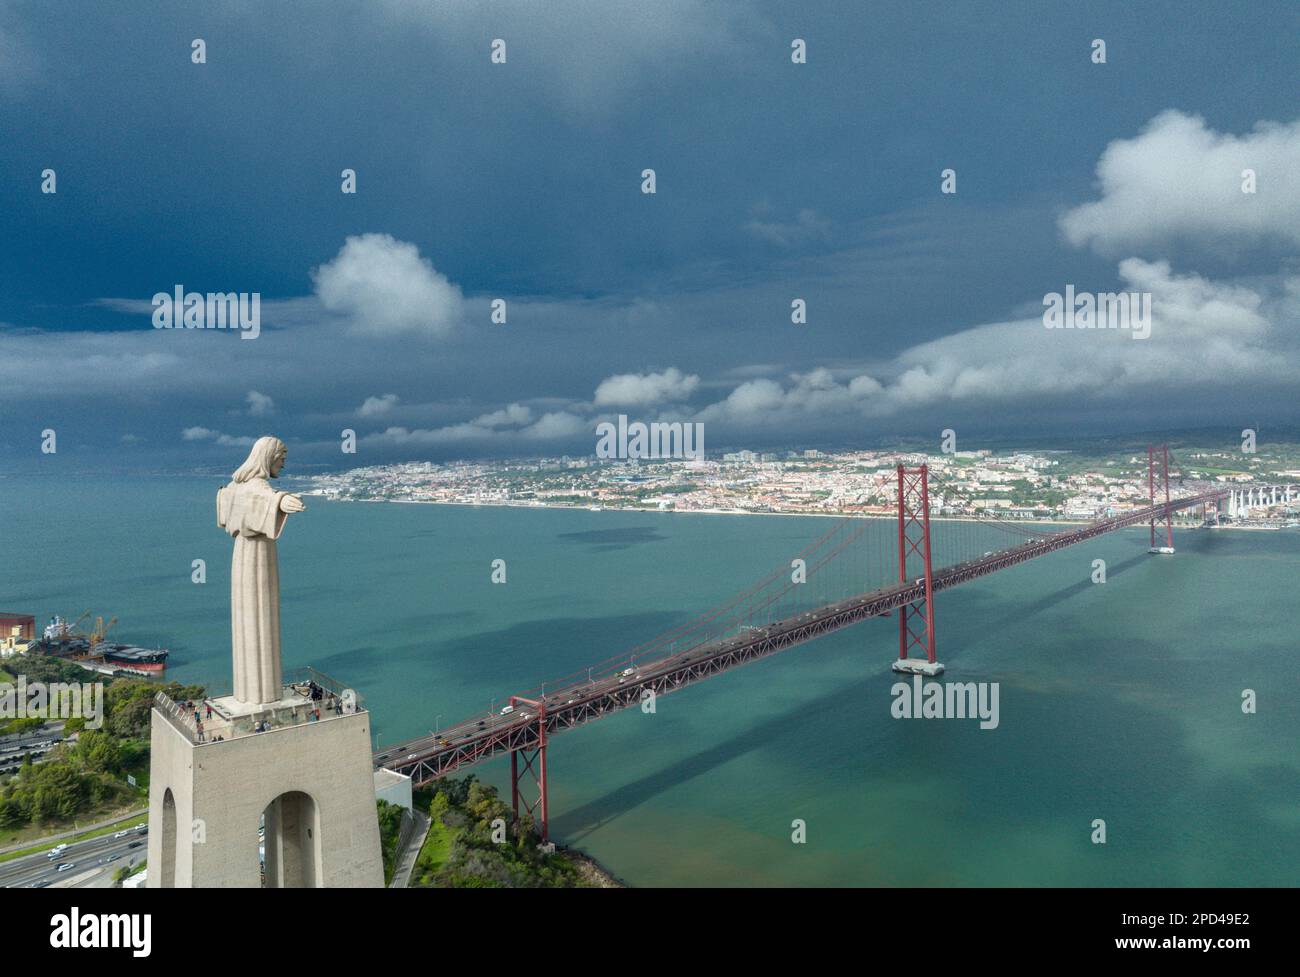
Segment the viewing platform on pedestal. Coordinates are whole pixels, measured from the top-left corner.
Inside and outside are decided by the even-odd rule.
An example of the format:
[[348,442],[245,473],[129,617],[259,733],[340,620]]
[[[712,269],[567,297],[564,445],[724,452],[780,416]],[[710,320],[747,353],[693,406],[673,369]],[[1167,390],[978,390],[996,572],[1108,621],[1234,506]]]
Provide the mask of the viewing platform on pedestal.
[[277,702],[254,705],[239,702],[232,694],[226,694],[186,704],[177,703],[161,692],[155,694],[155,708],[196,746],[332,719],[365,711],[361,697],[333,678],[308,666],[286,674],[281,698]]

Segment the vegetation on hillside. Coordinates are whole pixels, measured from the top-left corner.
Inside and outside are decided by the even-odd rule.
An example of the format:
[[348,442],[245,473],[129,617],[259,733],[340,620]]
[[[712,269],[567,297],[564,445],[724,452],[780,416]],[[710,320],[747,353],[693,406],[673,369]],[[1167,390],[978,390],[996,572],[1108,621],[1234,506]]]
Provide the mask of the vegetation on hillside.
[[376,801],[384,872],[385,886],[391,883],[396,866],[400,836],[405,808],[377,799]]
[[[55,830],[73,821],[108,813],[143,800],[147,785],[150,712],[155,692],[162,690],[176,699],[202,699],[204,691],[200,686],[162,685],[144,680],[94,675],[72,663],[48,656],[28,655],[7,665],[22,672],[27,682],[104,683],[102,728],[88,730],[84,717],[52,721],[68,739],[54,747],[39,764],[26,755],[17,774],[0,783],[0,831],[33,826]],[[43,720],[13,719],[0,728],[0,735],[39,729]],[[138,782],[134,788],[125,779],[132,774]]]
[[580,887],[586,884],[573,864],[560,855],[543,853],[530,818],[515,827],[509,806],[498,798],[496,789],[469,777],[439,781],[431,790],[417,792],[416,804],[431,815],[430,830],[420,853],[410,883],[412,887],[494,887],[501,888]]

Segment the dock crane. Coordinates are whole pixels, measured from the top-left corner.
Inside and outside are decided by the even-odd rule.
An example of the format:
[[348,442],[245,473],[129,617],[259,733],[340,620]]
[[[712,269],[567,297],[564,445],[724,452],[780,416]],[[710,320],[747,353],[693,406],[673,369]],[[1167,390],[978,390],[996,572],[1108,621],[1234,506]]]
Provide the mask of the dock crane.
[[96,653],[98,645],[103,641],[106,636],[108,631],[117,623],[117,619],[114,615],[105,626],[102,616],[96,618],[95,628],[90,638],[89,652],[92,656]]

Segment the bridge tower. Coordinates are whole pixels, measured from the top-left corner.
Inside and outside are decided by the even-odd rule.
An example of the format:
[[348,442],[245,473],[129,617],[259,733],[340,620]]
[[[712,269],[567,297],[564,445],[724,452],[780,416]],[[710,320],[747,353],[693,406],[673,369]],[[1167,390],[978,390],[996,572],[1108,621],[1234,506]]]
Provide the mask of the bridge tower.
[[[1175,552],[1172,536],[1172,513],[1167,507],[1170,501],[1168,463],[1168,448],[1167,443],[1161,446],[1163,455],[1162,474],[1165,508],[1165,542],[1163,546],[1157,545],[1156,528],[1156,517],[1154,511],[1149,524],[1150,532],[1149,554],[1173,555]],[[1150,504],[1153,508],[1157,504],[1155,485],[1155,446],[1148,445],[1148,479]]]
[[547,745],[546,710],[544,701],[538,701],[512,695],[509,700],[511,707],[521,703],[536,708],[537,737],[536,745],[530,748],[524,747],[511,750],[511,788],[513,817],[516,822],[520,820],[521,778],[527,783],[530,779],[536,790],[536,799],[531,803],[523,796],[523,809],[531,815],[538,830],[543,845],[549,844],[548,829],[549,812],[546,758]]
[[[899,608],[900,657],[892,665],[893,671],[933,676],[941,674],[945,667],[936,660],[928,485],[928,465],[910,469],[901,464],[897,466],[898,491],[898,535],[899,581],[905,585],[919,585],[921,589],[916,598]],[[908,557],[914,557],[921,562],[909,574]],[[911,657],[912,648],[918,649],[925,657]],[[916,577],[915,572],[922,570],[923,574]]]

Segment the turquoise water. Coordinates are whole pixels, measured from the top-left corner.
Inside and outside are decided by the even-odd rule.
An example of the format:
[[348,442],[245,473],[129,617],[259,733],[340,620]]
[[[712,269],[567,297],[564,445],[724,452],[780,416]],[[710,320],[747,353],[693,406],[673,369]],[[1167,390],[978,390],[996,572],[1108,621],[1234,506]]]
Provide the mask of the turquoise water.
[[[1296,593],[1300,533],[1182,531],[1176,557],[1148,557],[1144,530],[1131,530],[1075,547],[941,594],[937,600],[939,656],[953,680],[1000,682],[1000,726],[982,731],[974,721],[892,719],[889,663],[897,648],[896,619],[874,620],[664,698],[653,716],[632,710],[556,738],[550,753],[552,831],[635,885],[1295,885],[1300,879],[1300,735]],[[382,742],[425,733],[525,688],[617,653],[739,590],[829,528],[823,519],[333,503],[308,498],[309,512],[293,518],[280,545],[285,666],[314,665],[362,691]],[[215,478],[0,478],[0,609],[38,614],[118,615],[118,638],[172,648],[171,678],[229,688],[229,542],[215,526]],[[504,786],[509,762],[501,758],[475,770],[485,780]],[[1258,715],[1243,715],[1239,699],[1247,687],[1258,693]],[[508,584],[490,583],[490,563],[507,559]],[[1109,564],[1105,586],[1088,581],[1095,557]],[[1094,818],[1107,821],[1107,844],[1089,843]],[[191,583],[191,560],[207,560],[207,584]],[[807,844],[790,843],[792,820],[807,822]]]

